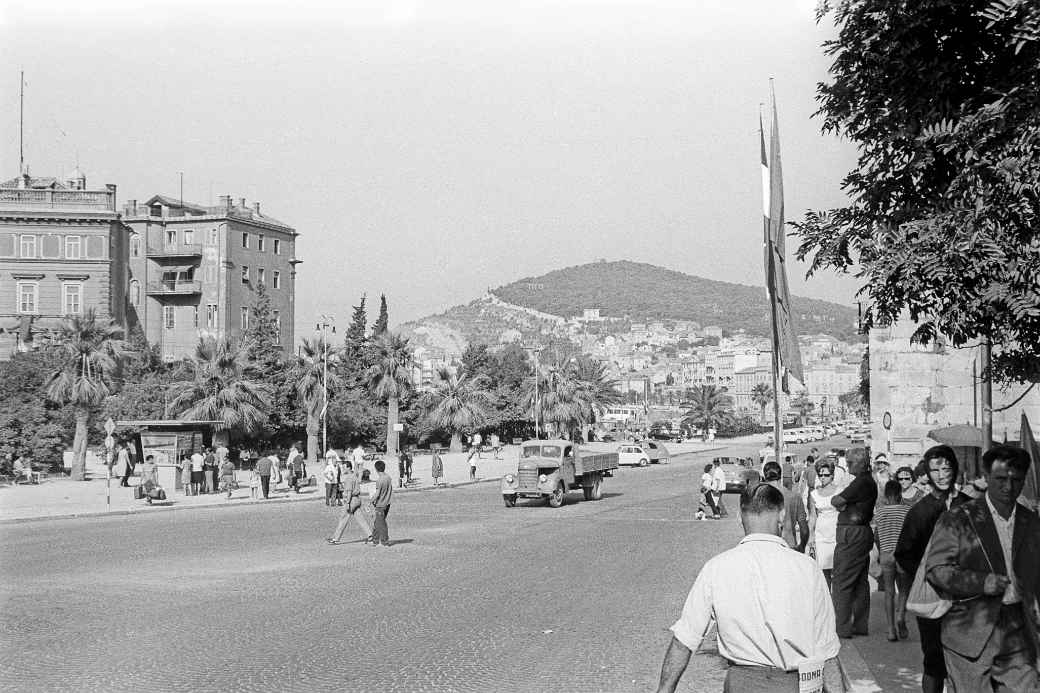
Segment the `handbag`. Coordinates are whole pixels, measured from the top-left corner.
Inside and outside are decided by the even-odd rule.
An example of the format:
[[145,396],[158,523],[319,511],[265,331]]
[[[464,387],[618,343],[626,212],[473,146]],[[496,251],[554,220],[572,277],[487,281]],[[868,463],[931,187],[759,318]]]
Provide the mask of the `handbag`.
[[952,607],[952,600],[942,598],[931,584],[926,580],[926,561],[931,545],[931,537],[929,540],[917,570],[907,598],[906,608],[920,617],[930,619],[939,619]]

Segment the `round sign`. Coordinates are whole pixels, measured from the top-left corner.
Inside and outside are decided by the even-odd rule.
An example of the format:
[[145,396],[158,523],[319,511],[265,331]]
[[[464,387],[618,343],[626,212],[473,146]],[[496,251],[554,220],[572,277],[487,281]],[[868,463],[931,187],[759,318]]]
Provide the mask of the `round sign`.
[[887,430],[890,430],[892,426],[892,417],[890,413],[886,411],[883,416],[882,423],[883,427]]
[[111,435],[107,435],[104,441],[105,448],[112,449],[114,446],[115,440]]

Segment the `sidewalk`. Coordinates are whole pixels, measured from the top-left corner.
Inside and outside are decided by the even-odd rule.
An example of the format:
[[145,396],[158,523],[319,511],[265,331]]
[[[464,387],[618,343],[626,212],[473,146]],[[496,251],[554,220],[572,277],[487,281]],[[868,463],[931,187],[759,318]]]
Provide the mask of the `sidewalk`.
[[[52,477],[37,485],[0,486],[0,522],[113,514],[131,514],[173,509],[312,500],[324,498],[324,487],[320,482],[322,466],[308,465],[306,474],[317,479],[320,483],[306,487],[298,495],[287,489],[285,482],[272,489],[270,500],[251,500],[247,472],[239,472],[237,476],[240,487],[232,492],[232,498],[228,501],[223,494],[186,496],[180,491],[167,488],[168,500],[149,505],[143,500],[134,499],[133,488],[140,480],[136,477],[131,478],[131,488],[120,487],[118,477],[111,480],[111,506],[106,503],[106,471],[104,467],[88,468],[88,481],[81,482]],[[516,472],[520,447],[510,444],[502,449],[497,461],[491,451],[483,452],[477,466],[477,482],[499,480],[505,473]],[[406,493],[433,488],[431,473],[432,455],[423,453],[413,458],[413,482],[404,488],[399,488],[397,460],[387,460],[387,472],[394,479],[395,491]],[[445,475],[441,482],[453,486],[471,484],[466,452],[441,454]],[[703,444],[668,445],[673,455],[712,449]],[[593,443],[582,448],[598,452],[616,450],[618,443]],[[374,473],[374,461],[367,461],[364,466]]]

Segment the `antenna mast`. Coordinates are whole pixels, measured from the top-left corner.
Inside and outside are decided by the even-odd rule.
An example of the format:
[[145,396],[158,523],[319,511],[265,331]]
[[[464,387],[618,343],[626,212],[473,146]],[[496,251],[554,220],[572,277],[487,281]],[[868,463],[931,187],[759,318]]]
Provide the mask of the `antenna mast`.
[[19,175],[24,175],[25,171],[24,164],[24,84],[24,70],[20,72],[20,133],[20,156]]

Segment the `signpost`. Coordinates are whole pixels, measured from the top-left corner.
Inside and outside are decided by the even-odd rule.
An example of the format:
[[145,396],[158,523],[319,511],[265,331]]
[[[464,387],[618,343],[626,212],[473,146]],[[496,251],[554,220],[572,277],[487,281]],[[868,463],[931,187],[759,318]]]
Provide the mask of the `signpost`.
[[104,442],[107,452],[107,466],[106,495],[107,509],[111,511],[110,485],[112,473],[112,468],[113,450],[115,441],[112,435],[116,427],[112,418],[108,418],[105,424],[106,437]]
[[890,412],[886,411],[883,416],[882,423],[887,435],[887,443],[886,452],[891,455],[892,447],[892,435],[891,431],[892,427],[892,417]]

